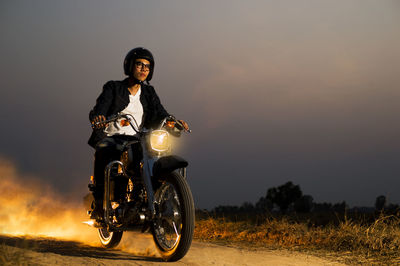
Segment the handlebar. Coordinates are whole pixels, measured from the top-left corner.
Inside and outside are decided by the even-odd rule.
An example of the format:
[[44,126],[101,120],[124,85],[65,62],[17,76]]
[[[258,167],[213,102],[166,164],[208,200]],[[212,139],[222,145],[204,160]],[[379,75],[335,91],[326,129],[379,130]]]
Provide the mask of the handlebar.
[[129,121],[129,123],[136,133],[139,133],[139,130],[135,128],[132,122],[133,121],[134,121],[138,129],[139,127],[136,120],[133,116],[129,114],[124,114],[118,113],[107,117],[106,120],[95,122],[91,127],[96,126],[101,124],[105,124],[109,123],[114,122],[121,118],[124,118]]
[[[128,120],[132,128],[139,134],[139,130],[134,127],[132,123],[132,119],[134,121],[138,129],[139,127],[138,123],[137,122],[133,116],[129,114],[123,114],[119,113],[107,117],[106,120],[101,121],[97,122],[94,123],[93,126],[97,126],[97,125],[110,123],[115,121],[121,118],[124,118]],[[190,129],[186,130],[183,124],[173,116],[171,115],[166,117],[162,120],[162,121],[160,125],[160,129],[164,127],[165,126],[167,121],[174,121],[178,126],[176,127],[179,131],[183,130],[188,133],[189,133],[193,132]]]
[[182,131],[183,130],[188,133],[189,133],[193,132],[189,129],[186,130],[183,124],[173,116],[172,115],[165,117],[162,121],[160,127],[160,129],[165,125],[167,121],[174,121],[178,126],[179,127],[175,126],[178,130]]
[[106,120],[100,121],[93,123],[94,126],[101,125],[99,124],[104,124],[108,123],[113,122],[122,117],[122,115],[118,113],[118,114],[113,115],[106,117]]

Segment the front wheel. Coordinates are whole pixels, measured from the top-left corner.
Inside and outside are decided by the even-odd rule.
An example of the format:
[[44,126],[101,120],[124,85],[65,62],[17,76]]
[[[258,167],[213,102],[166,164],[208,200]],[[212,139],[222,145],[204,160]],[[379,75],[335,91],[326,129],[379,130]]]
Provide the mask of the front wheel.
[[107,248],[112,248],[118,245],[121,240],[123,233],[122,231],[109,232],[106,228],[102,228],[98,229],[98,234],[102,245]]
[[193,238],[195,217],[193,197],[189,187],[185,179],[180,174],[173,172],[164,177],[165,179],[155,193],[157,216],[153,225],[152,231],[155,244],[163,259],[167,261],[176,261],[184,257],[190,247]]

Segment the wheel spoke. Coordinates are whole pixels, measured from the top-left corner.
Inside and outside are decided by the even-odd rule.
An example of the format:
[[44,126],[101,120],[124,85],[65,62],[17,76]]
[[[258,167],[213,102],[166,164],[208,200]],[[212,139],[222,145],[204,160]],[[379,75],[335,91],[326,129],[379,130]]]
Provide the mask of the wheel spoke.
[[178,239],[179,238],[179,234],[176,227],[175,222],[173,222],[173,227],[175,231],[177,238]]

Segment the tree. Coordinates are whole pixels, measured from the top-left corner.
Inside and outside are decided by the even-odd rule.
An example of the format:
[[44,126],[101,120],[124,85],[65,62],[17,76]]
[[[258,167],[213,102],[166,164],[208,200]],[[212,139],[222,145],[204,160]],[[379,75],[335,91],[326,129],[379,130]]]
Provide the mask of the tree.
[[239,209],[241,212],[245,212],[250,213],[254,211],[254,205],[252,203],[248,202],[244,202],[240,207]]
[[378,211],[383,211],[385,207],[386,203],[386,197],[383,195],[381,195],[377,197],[375,203],[375,209]]
[[302,197],[302,192],[299,186],[294,184],[290,181],[276,188],[275,187],[268,189],[266,197],[266,199],[277,205],[280,209],[282,213],[286,213],[288,207],[292,204],[297,200]]
[[309,195],[304,195],[298,199],[294,202],[294,209],[296,212],[307,213],[311,211],[313,207],[313,197]]
[[317,212],[327,212],[332,210],[332,205],[333,204],[329,203],[323,202],[325,203],[315,203],[314,206],[314,211]]
[[397,204],[390,203],[385,209],[385,212],[387,209],[387,213],[391,214],[395,214],[400,212],[400,206]]
[[256,210],[260,212],[265,213],[271,211],[273,207],[273,203],[265,197],[261,197],[255,205]]
[[235,206],[228,206],[220,205],[216,207],[211,211],[214,212],[217,214],[227,214],[238,213],[239,209],[239,207]]
[[348,207],[345,201],[340,202],[342,203],[337,203],[332,206],[332,210],[335,212],[341,213],[345,213],[346,209],[348,209]]

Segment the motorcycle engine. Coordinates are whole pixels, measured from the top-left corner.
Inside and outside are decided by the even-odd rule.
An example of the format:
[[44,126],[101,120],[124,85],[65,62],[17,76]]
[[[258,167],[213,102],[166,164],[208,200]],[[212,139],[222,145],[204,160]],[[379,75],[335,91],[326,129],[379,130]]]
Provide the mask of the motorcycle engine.
[[115,213],[116,215],[117,222],[123,224],[127,225],[130,224],[136,224],[140,223],[141,219],[140,212],[139,214],[140,209],[137,203],[133,202],[126,202],[128,203],[123,203],[118,206]]

